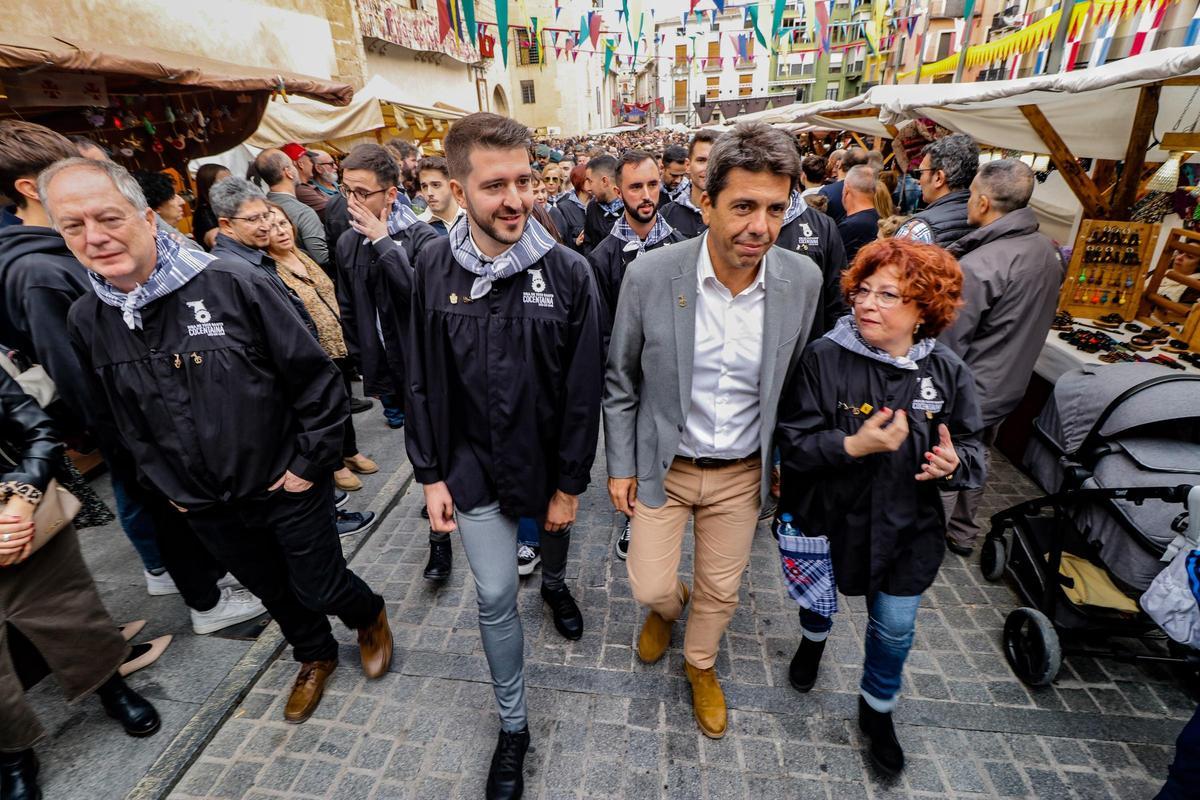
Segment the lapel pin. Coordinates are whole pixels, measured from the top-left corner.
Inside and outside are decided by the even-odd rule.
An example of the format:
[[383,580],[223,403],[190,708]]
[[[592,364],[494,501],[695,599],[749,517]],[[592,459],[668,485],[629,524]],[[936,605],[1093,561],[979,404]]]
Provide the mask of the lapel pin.
[[687,308],[687,303],[686,299],[684,295],[680,295],[678,299],[678,306],[681,308]]
[[459,300],[459,296],[455,293],[451,293],[449,296],[449,301],[451,305],[457,304]]

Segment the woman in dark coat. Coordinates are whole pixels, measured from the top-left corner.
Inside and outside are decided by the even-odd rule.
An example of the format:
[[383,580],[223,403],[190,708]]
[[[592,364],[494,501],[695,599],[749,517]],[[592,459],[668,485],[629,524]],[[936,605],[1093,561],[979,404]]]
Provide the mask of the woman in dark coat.
[[[807,348],[782,398],[777,433],[782,456],[782,510],[791,512],[802,535],[829,537],[837,589],[845,595],[866,596],[869,614],[859,706],[859,725],[870,740],[870,756],[883,771],[898,773],[905,760],[890,719],[913,636],[919,599],[937,575],[945,550],[944,514],[939,491],[982,487],[985,478],[981,439],[982,419],[971,374],[960,358],[934,338],[952,322],[961,297],[962,273],[956,261],[941,248],[892,238],[864,245],[841,283],[853,315],[842,317],[830,332]],[[832,619],[801,609],[802,640],[790,666],[790,681],[802,693],[813,687]]]
[[117,671],[129,650],[121,633],[105,609],[82,557],[74,527],[69,524],[35,552],[30,553],[35,529],[33,514],[52,478],[62,447],[53,434],[49,418],[6,372],[0,371],[0,610],[0,796],[8,800],[34,800],[41,796],[36,782],[37,764],[32,747],[45,733],[24,697],[24,690],[13,663],[8,634],[11,626],[35,647],[71,700],[96,691],[107,714],[119,721],[131,736],[148,736],[160,728],[156,709],[126,685]]

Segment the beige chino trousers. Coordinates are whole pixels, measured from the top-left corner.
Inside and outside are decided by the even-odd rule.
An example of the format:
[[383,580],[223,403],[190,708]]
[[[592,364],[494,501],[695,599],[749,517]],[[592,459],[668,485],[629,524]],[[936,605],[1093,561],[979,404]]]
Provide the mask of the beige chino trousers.
[[740,584],[749,557],[760,506],[761,459],[756,456],[732,465],[705,469],[680,458],[675,460],[664,478],[667,502],[657,509],[638,502],[632,521],[627,567],[634,599],[669,621],[675,621],[683,612],[683,599],[677,575],[687,519],[694,516],[695,555],[691,607],[685,633],[684,656],[696,668],[708,669],[715,663],[721,639],[737,607]]

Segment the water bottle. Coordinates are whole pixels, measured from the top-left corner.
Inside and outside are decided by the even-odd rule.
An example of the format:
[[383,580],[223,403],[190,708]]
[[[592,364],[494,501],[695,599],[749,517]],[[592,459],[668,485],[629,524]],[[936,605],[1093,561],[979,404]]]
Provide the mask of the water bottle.
[[794,536],[799,535],[793,524],[793,516],[789,513],[783,513],[779,518],[775,531],[775,538],[778,540],[781,535]]

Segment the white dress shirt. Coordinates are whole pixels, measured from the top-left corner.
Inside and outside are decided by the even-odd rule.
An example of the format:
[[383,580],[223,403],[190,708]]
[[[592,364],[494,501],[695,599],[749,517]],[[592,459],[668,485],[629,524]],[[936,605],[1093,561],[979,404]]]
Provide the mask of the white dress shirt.
[[735,297],[717,278],[708,252],[706,232],[701,245],[697,271],[698,283],[695,317],[695,343],[690,404],[678,452],[684,456],[728,459],[741,458],[758,452],[760,448],[761,419],[759,405],[765,298],[766,258],[761,262],[756,280]]

